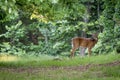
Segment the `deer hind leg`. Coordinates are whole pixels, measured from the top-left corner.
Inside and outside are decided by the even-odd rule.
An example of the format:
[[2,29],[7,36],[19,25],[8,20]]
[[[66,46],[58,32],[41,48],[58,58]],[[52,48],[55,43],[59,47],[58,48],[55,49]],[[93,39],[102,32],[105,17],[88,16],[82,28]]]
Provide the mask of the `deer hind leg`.
[[71,57],[73,57],[76,50],[77,49],[79,48],[79,45],[76,45],[72,47],[71,52]]
[[73,57],[76,50],[77,49],[79,48],[79,45],[73,45],[71,51],[71,55],[69,56]]
[[75,53],[76,48],[72,48],[71,51],[71,55],[69,56],[73,57],[74,55],[74,51]]

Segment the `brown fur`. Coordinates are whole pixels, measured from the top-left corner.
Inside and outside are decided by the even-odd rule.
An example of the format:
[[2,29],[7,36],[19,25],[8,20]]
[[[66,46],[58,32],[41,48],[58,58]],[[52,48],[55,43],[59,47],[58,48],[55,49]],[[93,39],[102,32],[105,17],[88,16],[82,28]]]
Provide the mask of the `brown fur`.
[[72,39],[72,44],[71,57],[75,56],[74,55],[75,50],[76,52],[76,49],[80,48],[78,47],[88,48],[88,53],[90,57],[91,53],[91,49],[94,47],[98,40],[98,34],[94,34],[93,33],[92,38],[88,38],[78,37]]

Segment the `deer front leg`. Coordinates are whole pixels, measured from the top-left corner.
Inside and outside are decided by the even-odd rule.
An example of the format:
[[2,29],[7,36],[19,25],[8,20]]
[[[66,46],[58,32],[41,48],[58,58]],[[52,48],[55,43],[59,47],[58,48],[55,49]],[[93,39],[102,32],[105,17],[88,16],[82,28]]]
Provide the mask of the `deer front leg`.
[[88,48],[88,56],[91,56],[91,48]]

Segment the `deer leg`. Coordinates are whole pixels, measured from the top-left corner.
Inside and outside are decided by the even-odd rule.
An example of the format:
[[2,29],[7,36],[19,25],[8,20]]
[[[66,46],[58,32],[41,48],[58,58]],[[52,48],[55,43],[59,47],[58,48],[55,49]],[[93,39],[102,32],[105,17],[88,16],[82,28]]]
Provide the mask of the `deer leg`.
[[71,57],[75,56],[74,55],[74,51],[75,53],[76,48],[72,48],[71,53]]
[[80,47],[79,42],[79,40],[77,39],[72,39],[72,44],[71,57],[75,56],[74,55],[74,53],[76,50],[77,49]]
[[91,56],[91,48],[88,48],[88,55]]

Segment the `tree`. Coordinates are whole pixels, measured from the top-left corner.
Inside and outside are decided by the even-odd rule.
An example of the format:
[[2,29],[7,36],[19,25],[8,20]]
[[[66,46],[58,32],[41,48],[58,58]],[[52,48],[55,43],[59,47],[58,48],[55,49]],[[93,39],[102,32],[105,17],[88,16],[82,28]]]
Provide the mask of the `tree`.
[[100,44],[96,47],[98,47],[97,50],[98,48],[98,53],[106,53],[115,51],[115,52],[117,51],[118,53],[119,49],[118,50],[119,46],[119,38],[118,36],[120,35],[119,32],[119,11],[120,7],[117,5],[120,5],[120,1],[114,0],[115,1],[111,0],[105,0],[104,3],[104,9],[103,13],[99,19],[100,25],[102,25],[104,28],[103,32],[100,34],[100,40],[98,44]]
[[8,48],[4,47],[4,43],[8,43],[6,44],[9,45],[10,49],[8,50],[4,50],[7,51],[12,50],[11,45],[15,47],[12,49],[16,49],[16,52],[22,49],[25,52],[30,53],[41,54],[41,53],[45,54],[49,54],[56,55],[65,52],[70,52],[71,47],[70,43],[71,39],[75,36],[78,36],[89,37],[89,33],[90,34],[97,32],[101,32],[99,38],[98,44],[94,50],[98,53],[109,52],[113,50],[119,50],[119,34],[120,36],[119,29],[119,22],[120,24],[119,15],[120,1],[114,0],[101,0],[103,1],[97,0],[46,0],[11,0],[13,1],[5,0],[1,0],[0,7],[0,26],[0,37],[1,45],[6,49]]

